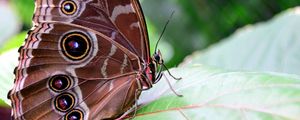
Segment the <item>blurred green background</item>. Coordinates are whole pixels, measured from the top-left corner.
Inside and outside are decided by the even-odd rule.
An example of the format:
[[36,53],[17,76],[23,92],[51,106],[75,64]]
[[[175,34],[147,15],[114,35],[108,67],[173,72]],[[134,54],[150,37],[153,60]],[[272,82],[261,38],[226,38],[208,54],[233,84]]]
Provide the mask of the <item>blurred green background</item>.
[[[262,21],[268,20],[278,13],[289,8],[294,7],[300,4],[300,0],[140,0],[146,17],[149,31],[152,50],[158,38],[162,31],[162,29],[173,10],[176,11],[159,46],[162,51],[164,59],[167,61],[167,66],[172,67],[177,65],[188,55],[194,51],[203,49],[213,44],[221,41],[222,39],[227,37],[239,28],[249,24],[253,24]],[[31,22],[34,6],[34,0],[2,0],[0,3],[0,14],[2,19],[1,22],[0,27],[5,28],[5,31],[0,31],[0,51],[6,50],[18,46],[22,44],[27,31],[31,28]]]

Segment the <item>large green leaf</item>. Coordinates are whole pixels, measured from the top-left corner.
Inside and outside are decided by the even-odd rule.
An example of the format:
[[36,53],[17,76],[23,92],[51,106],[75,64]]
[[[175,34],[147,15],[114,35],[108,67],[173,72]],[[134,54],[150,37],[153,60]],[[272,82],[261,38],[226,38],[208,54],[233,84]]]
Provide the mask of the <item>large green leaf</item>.
[[227,69],[241,71],[239,70],[258,71],[267,71],[287,73],[296,74],[300,75],[300,33],[300,8],[295,8],[283,13],[271,20],[267,22],[258,24],[253,26],[248,26],[238,31],[233,35],[222,42],[218,44],[213,46],[207,50],[203,52],[199,52],[186,59],[185,65],[188,64],[192,65],[198,63],[215,66],[221,67]]
[[[193,66],[189,67],[185,67],[172,70],[172,73],[183,78],[182,80],[173,85],[174,89],[185,97],[178,97],[171,92],[164,79],[160,81],[158,85],[143,94],[142,95],[140,103],[149,103],[139,110],[135,118],[137,120],[185,120],[247,120],[295,120],[300,118],[300,78],[296,76],[282,75],[271,73],[241,72],[228,72],[210,68],[203,66]],[[170,77],[169,80],[173,81]],[[153,99],[157,99],[154,102]]]

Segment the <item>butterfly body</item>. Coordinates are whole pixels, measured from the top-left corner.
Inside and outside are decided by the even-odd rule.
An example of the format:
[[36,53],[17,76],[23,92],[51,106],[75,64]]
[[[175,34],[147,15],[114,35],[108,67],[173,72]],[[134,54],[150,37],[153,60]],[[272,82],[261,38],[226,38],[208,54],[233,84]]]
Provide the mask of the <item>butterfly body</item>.
[[156,64],[149,54],[149,44],[145,22],[141,9],[137,0],[36,0],[35,13],[33,19],[34,27],[28,33],[25,44],[19,50],[20,55],[19,60],[19,64],[15,71],[16,78],[14,87],[8,95],[12,102],[12,118],[19,120],[34,120],[38,119],[49,120],[57,119],[74,120],[103,119],[113,119],[119,117],[134,105],[142,90],[150,88],[156,80]]

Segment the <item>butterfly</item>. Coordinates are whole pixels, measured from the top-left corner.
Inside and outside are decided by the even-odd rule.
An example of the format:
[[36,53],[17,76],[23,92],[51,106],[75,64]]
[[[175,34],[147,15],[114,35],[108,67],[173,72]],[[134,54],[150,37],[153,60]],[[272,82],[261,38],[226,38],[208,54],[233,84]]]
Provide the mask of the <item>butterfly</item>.
[[143,90],[151,89],[152,85],[159,81],[162,75],[163,62],[161,54],[158,50],[150,57],[149,42],[144,16],[138,0],[35,0],[35,12],[33,18],[33,28],[29,31],[24,44],[19,50],[19,63],[15,70],[15,83],[13,88],[8,95],[12,103],[12,119],[41,120],[52,120],[56,119],[73,120],[104,119],[113,119],[118,118],[135,105],[139,96]]

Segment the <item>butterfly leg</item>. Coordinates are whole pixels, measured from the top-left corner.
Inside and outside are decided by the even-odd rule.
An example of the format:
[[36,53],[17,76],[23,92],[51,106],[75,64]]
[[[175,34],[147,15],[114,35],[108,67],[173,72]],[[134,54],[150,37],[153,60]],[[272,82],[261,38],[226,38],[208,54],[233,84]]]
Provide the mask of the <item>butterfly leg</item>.
[[173,79],[177,80],[181,80],[183,78],[180,77],[178,78],[172,75],[168,68],[167,68],[165,64],[162,63],[162,65],[161,63],[162,67],[164,67],[168,73]]
[[134,108],[134,113],[132,117],[129,119],[132,119],[136,116],[138,107],[138,95],[141,91],[137,89],[136,91],[135,100],[135,104],[133,108]]
[[160,67],[157,73],[157,76],[156,76],[154,84],[156,84],[162,77],[162,67]]
[[163,76],[164,76],[167,82],[169,87],[174,94],[179,97],[183,97],[183,95],[178,94],[174,89],[171,84],[169,80],[163,72],[162,75]]
[[158,74],[158,76],[156,78],[156,82],[155,80],[154,84],[158,83],[158,81],[162,78],[163,74],[162,73]]
[[148,77],[143,74],[139,73],[137,73],[138,75],[137,79],[138,78],[137,82],[139,85],[139,90],[141,91],[150,90],[148,89],[152,88],[153,83],[151,81]]
[[167,71],[170,76],[174,79],[176,80],[180,80],[182,78],[178,78],[174,77],[163,63],[161,63],[159,67],[159,69],[155,78],[154,84],[155,84],[159,81],[161,81],[159,80],[163,77],[161,76],[164,76],[167,82],[169,87],[172,91],[173,93],[179,97],[183,97],[183,95],[178,94],[173,88],[169,80],[166,76],[165,73],[162,72],[163,68],[164,67]]

